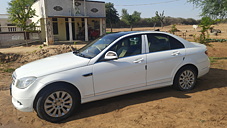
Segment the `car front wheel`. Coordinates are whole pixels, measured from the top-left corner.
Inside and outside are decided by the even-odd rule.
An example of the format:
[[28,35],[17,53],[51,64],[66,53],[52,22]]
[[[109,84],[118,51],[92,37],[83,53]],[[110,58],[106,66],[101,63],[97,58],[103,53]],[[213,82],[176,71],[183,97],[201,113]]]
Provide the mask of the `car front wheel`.
[[174,83],[173,86],[177,89],[183,91],[192,90],[195,86],[197,78],[197,75],[195,69],[191,67],[184,67],[178,71],[174,79]]
[[79,97],[77,93],[77,91],[73,91],[74,89],[61,86],[52,86],[42,91],[38,98],[36,106],[36,110],[39,117],[45,120],[52,122],[58,122],[63,120],[67,118],[72,115],[75,110],[80,103]]

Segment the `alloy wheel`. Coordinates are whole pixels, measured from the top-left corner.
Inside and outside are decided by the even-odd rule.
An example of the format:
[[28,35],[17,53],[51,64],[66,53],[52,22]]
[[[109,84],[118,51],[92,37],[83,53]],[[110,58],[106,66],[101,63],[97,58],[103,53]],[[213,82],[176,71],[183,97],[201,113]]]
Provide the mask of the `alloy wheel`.
[[182,89],[188,89],[192,88],[195,82],[195,75],[192,71],[188,70],[183,71],[180,75],[179,81],[179,85],[180,85]]
[[49,95],[46,99],[44,103],[44,109],[47,114],[52,117],[61,117],[68,113],[71,110],[72,106],[72,101],[73,103],[72,96],[70,94],[64,91],[58,91],[56,92],[55,92]]

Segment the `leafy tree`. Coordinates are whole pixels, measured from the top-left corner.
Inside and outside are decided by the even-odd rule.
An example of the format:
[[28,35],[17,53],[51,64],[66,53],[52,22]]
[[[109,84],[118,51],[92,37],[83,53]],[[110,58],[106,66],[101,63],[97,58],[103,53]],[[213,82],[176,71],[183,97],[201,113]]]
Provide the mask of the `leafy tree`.
[[220,20],[214,20],[209,17],[203,17],[201,20],[200,25],[199,23],[199,27],[201,27],[201,31],[200,29],[201,34],[200,35],[197,39],[194,37],[195,39],[195,41],[199,41],[201,43],[209,46],[210,45],[208,40],[209,36],[208,30],[210,29],[212,25],[218,22]]
[[9,13],[9,20],[18,27],[23,29],[22,30],[25,32],[25,40],[27,40],[27,36],[26,32],[28,32],[30,30],[34,30],[35,26],[35,23],[31,22],[29,22],[29,18],[32,18],[37,15],[35,15],[35,10],[31,8],[31,7],[34,2],[34,0],[12,0],[7,4],[9,4],[9,8],[7,8],[7,12]]
[[160,19],[156,16],[154,17],[152,17],[151,20],[153,22],[153,26],[155,30],[156,25],[159,20]]
[[170,33],[175,34],[175,32],[179,31],[176,27],[176,25],[174,23],[171,27],[171,29],[169,31]]
[[124,21],[128,26],[129,24],[132,32],[133,28],[133,25],[138,22],[141,18],[140,15],[142,14],[140,12],[134,11],[132,15],[129,14],[126,9],[122,9],[122,21]]
[[187,25],[191,25],[198,24],[198,23],[195,19],[191,18],[188,18],[184,20],[183,21],[182,23]]
[[227,0],[188,0],[188,2],[192,3],[198,7],[202,8],[202,11],[201,16],[206,16],[210,17],[214,19],[220,19],[218,18],[222,19],[226,17],[227,17]]
[[161,27],[163,28],[164,24],[164,18],[165,20],[164,11],[163,12],[159,14],[157,10],[156,13],[155,13],[157,18],[158,18],[161,23]]
[[107,24],[109,24],[111,28],[111,32],[112,32],[113,24],[117,24],[115,23],[119,22],[119,15],[117,11],[114,7],[114,4],[112,3],[107,3],[105,4],[106,10],[106,18]]

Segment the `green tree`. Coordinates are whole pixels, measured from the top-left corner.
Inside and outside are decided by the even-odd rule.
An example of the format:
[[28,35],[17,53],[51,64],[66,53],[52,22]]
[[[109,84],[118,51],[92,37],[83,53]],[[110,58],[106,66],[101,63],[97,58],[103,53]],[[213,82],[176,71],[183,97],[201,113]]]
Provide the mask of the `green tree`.
[[35,10],[31,8],[31,7],[34,2],[34,0],[12,0],[7,4],[9,4],[9,8],[7,8],[7,12],[9,13],[9,20],[18,27],[22,29],[25,33],[25,40],[27,40],[27,35],[26,31],[27,32],[31,30],[34,30],[35,26],[35,23],[31,22],[29,22],[29,18],[32,18],[37,15],[35,15]]
[[156,14],[156,16],[161,23],[161,27],[163,28],[164,24],[164,18],[165,20],[164,11],[163,12],[159,14],[157,10],[155,14]]
[[107,3],[105,4],[106,12],[106,19],[108,26],[109,24],[111,28],[111,32],[112,32],[113,24],[117,24],[115,23],[119,22],[119,15],[117,11],[114,7],[114,4],[112,3]]
[[175,32],[179,31],[176,27],[176,25],[174,23],[169,31],[170,33],[175,34]]
[[201,16],[206,16],[210,17],[214,19],[222,19],[226,17],[227,17],[227,0],[188,0],[188,2],[193,3],[197,7],[202,8],[202,11]]
[[152,16],[151,21],[153,24],[154,30],[156,26],[156,25],[159,20],[160,19],[156,16],[154,17],[153,18]]
[[200,33],[201,32],[200,36],[196,39],[195,40],[195,41],[199,41],[201,43],[209,46],[210,45],[208,40],[209,36],[208,30],[210,29],[212,25],[218,22],[220,20],[214,20],[209,17],[203,17],[201,20],[200,25],[199,23],[199,27],[201,27]]
[[134,11],[133,14],[130,15],[127,11],[126,9],[122,9],[122,21],[126,23],[128,26],[129,24],[132,32],[133,28],[133,25],[137,23],[141,18],[140,15],[142,14],[140,12]]

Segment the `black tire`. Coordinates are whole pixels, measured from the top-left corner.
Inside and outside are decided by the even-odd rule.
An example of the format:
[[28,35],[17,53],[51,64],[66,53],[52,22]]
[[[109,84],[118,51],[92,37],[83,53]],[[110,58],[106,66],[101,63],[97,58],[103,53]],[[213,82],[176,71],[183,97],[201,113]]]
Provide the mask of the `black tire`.
[[39,117],[47,121],[55,123],[64,120],[72,115],[79,106],[80,104],[80,97],[78,91],[75,89],[74,88],[63,85],[51,85],[40,93],[37,100],[36,106],[36,111]]
[[197,73],[195,69],[193,67],[187,66],[188,67],[184,67],[179,70],[175,76],[173,84],[173,87],[178,90],[185,91],[192,90],[195,86],[197,79]]

